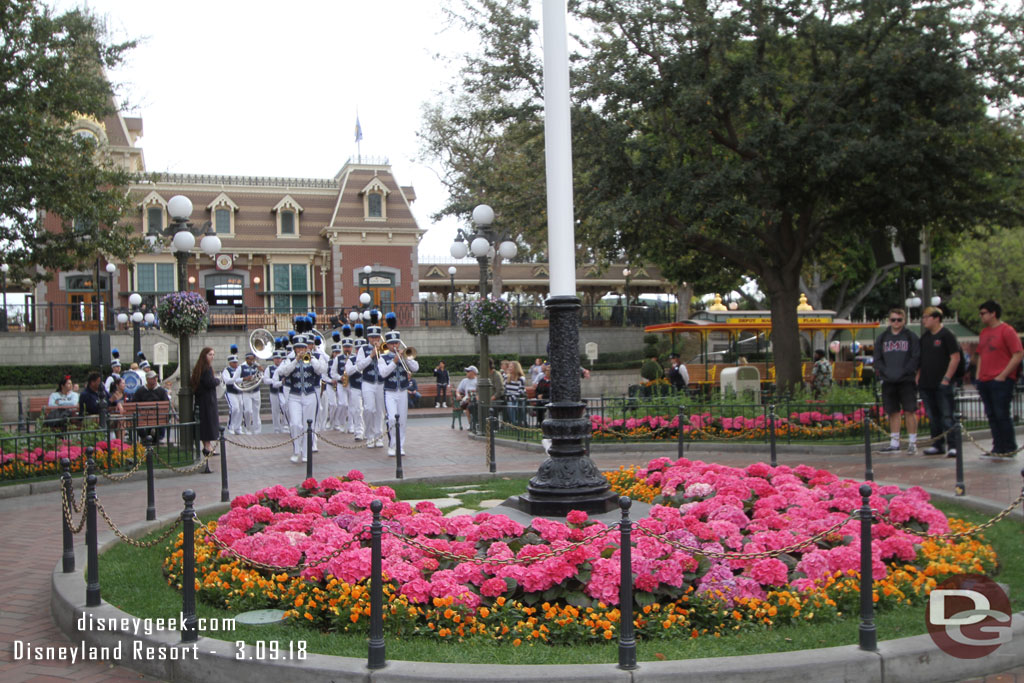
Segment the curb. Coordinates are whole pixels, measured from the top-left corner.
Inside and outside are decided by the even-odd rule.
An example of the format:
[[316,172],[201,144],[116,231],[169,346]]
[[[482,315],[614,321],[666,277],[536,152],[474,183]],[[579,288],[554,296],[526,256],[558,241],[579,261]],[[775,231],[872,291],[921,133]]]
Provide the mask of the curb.
[[[857,645],[743,656],[640,663],[634,671],[624,671],[611,664],[561,665],[514,665],[450,664],[389,660],[383,669],[368,670],[364,659],[314,654],[299,662],[255,661],[253,646],[246,646],[245,659],[237,659],[234,643],[201,636],[196,644],[182,645],[178,631],[153,631],[152,635],[134,634],[121,630],[80,632],[77,627],[78,618],[87,613],[94,618],[132,620],[132,616],[105,602],[94,608],[85,607],[85,544],[76,546],[76,571],[64,574],[59,560],[52,571],[50,610],[55,623],[75,646],[106,647],[122,655],[115,661],[137,672],[164,680],[203,683],[215,681],[258,683],[335,681],[397,683],[486,680],[490,683],[549,683],[553,681],[577,681],[588,683],[673,683],[680,681],[763,683],[791,683],[813,670],[815,680],[941,683],[975,678],[1024,665],[1024,614],[1014,613],[1012,620],[1013,644],[974,661],[955,658],[938,649],[927,634],[880,642],[878,652],[861,651]],[[168,525],[180,512],[153,521],[134,524],[123,531],[136,538]],[[120,542],[109,530],[101,534],[100,554]],[[228,509],[229,503],[215,503],[196,510],[202,516]]]

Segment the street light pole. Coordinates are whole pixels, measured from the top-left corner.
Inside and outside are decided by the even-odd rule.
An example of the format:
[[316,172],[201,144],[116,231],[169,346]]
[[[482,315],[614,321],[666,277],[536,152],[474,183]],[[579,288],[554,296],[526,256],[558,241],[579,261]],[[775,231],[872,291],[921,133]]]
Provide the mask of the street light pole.
[[9,330],[8,321],[8,314],[6,294],[6,281],[10,268],[9,264],[5,263],[0,264],[0,282],[2,282],[3,307],[2,318],[0,321],[0,331],[6,332]]
[[105,268],[108,275],[108,280],[110,300],[107,316],[107,329],[111,331],[115,329],[115,319],[113,315],[116,306],[114,292],[114,274],[116,270],[116,266],[114,263],[108,262]]
[[630,304],[629,299],[629,280],[631,273],[630,269],[628,267],[623,269],[622,273],[625,279],[624,294],[625,292],[625,306],[623,312],[623,327],[629,327],[629,308]]
[[133,310],[130,317],[133,328],[133,351],[132,360],[136,359],[141,349],[140,325],[144,318],[143,314],[138,308],[142,302],[142,298],[140,294],[133,292],[129,297],[129,303]]
[[455,275],[457,271],[456,266],[450,266],[448,269],[448,273],[450,277],[450,309],[448,313],[450,317],[450,322],[451,326],[455,326],[456,322],[455,307]]

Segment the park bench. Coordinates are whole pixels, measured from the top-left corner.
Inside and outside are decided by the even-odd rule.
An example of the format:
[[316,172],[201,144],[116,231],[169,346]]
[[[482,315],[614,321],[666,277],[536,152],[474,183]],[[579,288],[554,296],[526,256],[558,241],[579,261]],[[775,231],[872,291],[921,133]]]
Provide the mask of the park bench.
[[[42,414],[44,415],[54,410],[58,410],[62,408],[48,406],[49,396],[37,396],[33,397],[29,397],[28,414],[29,419],[34,420]],[[78,412],[78,406],[66,407],[62,409],[68,409],[76,416]]]
[[266,328],[273,329],[277,326],[278,320],[278,316],[270,313],[262,313],[250,312],[245,314],[229,313],[210,313],[210,327],[226,327],[237,328],[245,330],[250,330],[258,328]]

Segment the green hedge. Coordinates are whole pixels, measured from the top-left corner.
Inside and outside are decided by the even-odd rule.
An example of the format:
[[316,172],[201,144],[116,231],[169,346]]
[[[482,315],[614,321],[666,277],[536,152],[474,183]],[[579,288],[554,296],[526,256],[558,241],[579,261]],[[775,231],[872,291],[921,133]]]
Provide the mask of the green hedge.
[[[73,382],[83,385],[89,373],[94,370],[93,366],[86,364],[58,364],[41,366],[0,366],[0,387],[50,387],[55,388],[60,380],[68,374],[72,377]],[[174,372],[177,366],[173,363],[164,367],[164,377],[168,376]],[[103,367],[104,378],[109,375],[109,367]]]
[[[421,370],[415,375],[419,378],[433,376],[433,370],[441,359],[445,361],[450,374],[457,375],[462,374],[464,368],[470,365],[479,366],[479,355],[451,354],[449,355],[420,355],[416,357]],[[580,357],[580,363],[582,367],[596,371],[605,370],[639,368],[643,359],[642,351],[635,351],[601,354],[592,367],[584,354]],[[536,355],[529,355],[517,356],[510,354],[490,354],[498,361],[505,359],[518,360],[523,367],[525,372],[529,372],[529,368],[534,362]],[[540,356],[546,360],[546,356]]]

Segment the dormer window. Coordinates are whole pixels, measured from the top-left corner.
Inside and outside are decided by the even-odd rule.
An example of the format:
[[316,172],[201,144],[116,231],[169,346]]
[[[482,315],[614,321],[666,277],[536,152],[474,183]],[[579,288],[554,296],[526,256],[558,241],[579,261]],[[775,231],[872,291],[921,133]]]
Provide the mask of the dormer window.
[[238,205],[228,197],[225,193],[222,193],[207,206],[207,210],[210,211],[214,230],[218,236],[234,236],[235,232],[235,215],[239,209]]
[[300,213],[304,210],[290,195],[286,195],[273,207],[272,211],[276,214],[277,220],[277,233],[279,237],[291,238],[300,236]]
[[368,220],[382,221],[387,219],[387,198],[389,191],[382,181],[375,176],[362,190],[360,194],[362,195],[364,204],[364,218]]
[[143,230],[143,234],[148,234],[154,232],[161,232],[167,224],[166,210],[167,204],[161,195],[154,191],[149,193],[142,201],[139,205],[143,212],[144,219]]

